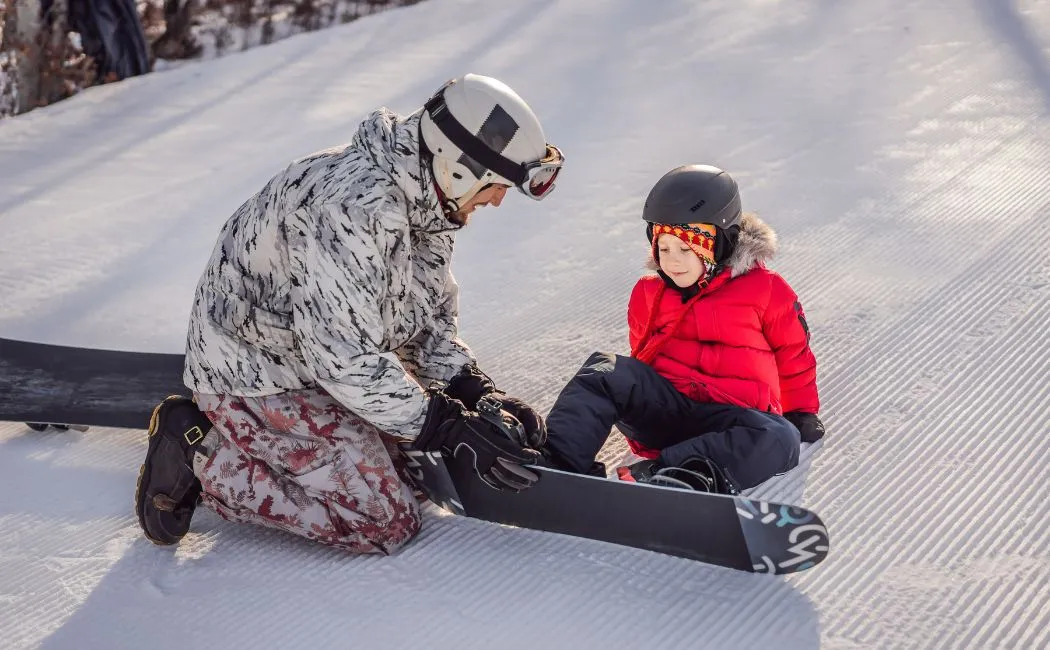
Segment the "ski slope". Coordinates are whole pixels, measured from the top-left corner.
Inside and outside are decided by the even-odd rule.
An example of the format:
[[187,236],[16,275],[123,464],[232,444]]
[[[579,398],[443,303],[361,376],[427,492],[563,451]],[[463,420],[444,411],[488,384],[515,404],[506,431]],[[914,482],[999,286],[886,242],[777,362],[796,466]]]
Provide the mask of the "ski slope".
[[[711,162],[732,171],[745,203],[778,230],[782,248],[775,265],[801,296],[813,334],[828,438],[804,454],[803,466],[757,494],[801,503],[821,513],[831,533],[832,555],[820,567],[789,578],[744,574],[647,552],[456,518],[430,508],[421,537],[394,558],[355,557],[276,532],[229,524],[202,510],[179,548],[156,548],[141,537],[130,506],[146,437],[135,430],[35,433],[19,423],[0,423],[0,640],[9,649],[469,648],[1045,648],[1050,646],[1050,333],[1050,2],[1043,0],[791,0],[430,1],[228,57],[90,90],[70,100],[0,123],[0,337],[135,350],[181,351],[192,292],[223,220],[288,160],[348,140],[357,121],[379,104],[409,113],[446,79],[470,71],[499,76],[530,101],[568,162],[557,192],[540,204],[513,193],[499,210],[483,209],[458,239],[454,268],[462,289],[460,331],[500,386],[547,409],[565,381],[593,349],[626,350],[626,301],[647,250],[639,214],[646,193],[663,172],[686,162]],[[603,458],[616,461],[624,448],[613,439]]]

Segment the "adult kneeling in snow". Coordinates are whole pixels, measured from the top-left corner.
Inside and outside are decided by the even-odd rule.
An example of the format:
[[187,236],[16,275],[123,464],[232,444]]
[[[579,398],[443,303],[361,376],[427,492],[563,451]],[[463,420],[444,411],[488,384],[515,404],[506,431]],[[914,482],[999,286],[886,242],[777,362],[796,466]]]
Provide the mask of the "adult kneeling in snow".
[[513,442],[477,413],[473,390],[480,376],[470,349],[457,337],[458,289],[450,271],[455,234],[478,206],[499,206],[511,185],[537,200],[551,192],[563,159],[557,148],[547,144],[537,116],[513,90],[495,79],[468,74],[443,86],[422,108],[405,118],[380,108],[360,125],[350,145],[314,153],[276,175],[228,219],[197,289],[189,329],[184,380],[195,398],[169,398],[158,406],[151,421],[149,446],[137,486],[136,510],[145,535],[157,544],[175,544],[185,535],[198,502],[229,520],[267,525],[356,552],[390,553],[412,538],[421,526],[416,501],[400,470],[397,441],[412,441],[416,448],[474,454],[479,475],[494,488],[526,489],[537,477],[523,466],[536,462],[545,431],[538,415],[520,400],[504,398],[505,415],[520,420],[529,436],[529,447]]

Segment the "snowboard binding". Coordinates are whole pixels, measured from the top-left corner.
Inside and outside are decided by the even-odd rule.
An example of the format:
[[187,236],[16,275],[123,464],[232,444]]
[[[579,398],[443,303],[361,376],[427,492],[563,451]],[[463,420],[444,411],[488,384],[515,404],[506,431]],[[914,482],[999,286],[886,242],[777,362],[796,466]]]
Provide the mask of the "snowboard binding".
[[692,456],[676,466],[666,466],[657,460],[643,460],[628,466],[618,468],[617,475],[620,480],[630,481],[716,494],[734,495],[739,493],[722,470],[710,459],[700,456]]
[[488,394],[477,400],[477,410],[482,419],[496,426],[507,438],[523,447],[529,447],[524,426],[502,408],[502,402],[492,394]]
[[53,428],[59,431],[67,431],[71,429],[82,432],[87,431],[89,427],[82,425],[75,425],[39,422],[26,422],[26,425],[31,429],[38,432],[43,432],[49,428]]

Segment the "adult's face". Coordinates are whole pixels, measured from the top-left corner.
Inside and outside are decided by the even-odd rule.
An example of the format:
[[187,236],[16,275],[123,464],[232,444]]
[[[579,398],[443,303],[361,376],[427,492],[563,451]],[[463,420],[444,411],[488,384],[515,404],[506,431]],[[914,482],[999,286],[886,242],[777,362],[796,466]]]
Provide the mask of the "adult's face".
[[450,215],[450,219],[454,222],[460,225],[465,225],[469,220],[470,215],[478,208],[490,205],[497,207],[501,205],[509,186],[501,184],[489,184],[476,194],[457,210]]

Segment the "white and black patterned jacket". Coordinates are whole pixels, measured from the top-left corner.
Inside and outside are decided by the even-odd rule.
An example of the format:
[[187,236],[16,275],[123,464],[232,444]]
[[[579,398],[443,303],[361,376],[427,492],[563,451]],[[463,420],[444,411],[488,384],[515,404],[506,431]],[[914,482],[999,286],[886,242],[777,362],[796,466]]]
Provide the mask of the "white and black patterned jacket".
[[474,356],[457,336],[458,288],[450,269],[456,227],[443,216],[428,168],[420,165],[418,136],[419,112],[404,118],[382,108],[362,123],[349,146],[321,151],[293,163],[244,204],[227,221],[198,286],[189,329],[184,382],[199,393],[257,396],[319,385],[354,412],[389,433],[408,438],[418,436],[428,402],[421,386],[448,379]]

